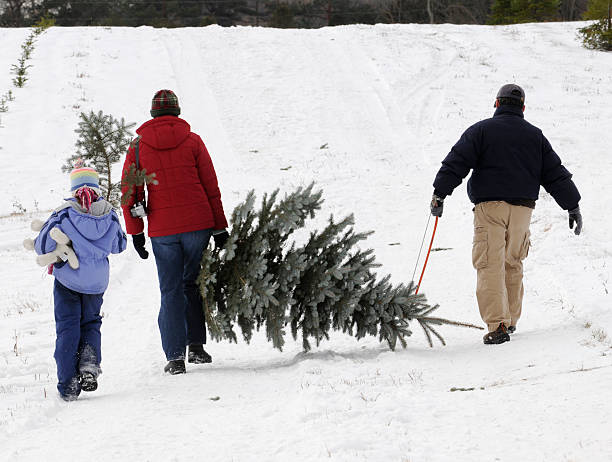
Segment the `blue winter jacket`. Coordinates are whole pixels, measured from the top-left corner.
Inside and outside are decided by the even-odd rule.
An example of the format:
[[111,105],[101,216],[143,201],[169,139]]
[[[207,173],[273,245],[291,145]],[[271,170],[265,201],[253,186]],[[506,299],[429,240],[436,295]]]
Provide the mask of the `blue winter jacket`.
[[48,253],[54,250],[57,244],[48,234],[52,228],[57,227],[69,237],[72,242],[72,246],[79,261],[79,269],[72,269],[66,262],[54,263],[53,274],[57,280],[68,288],[81,293],[92,294],[100,294],[105,292],[109,281],[109,264],[107,256],[111,253],[119,253],[126,249],[127,238],[121,227],[118,217],[110,204],[102,198],[91,205],[91,213],[87,213],[74,198],[66,199],[65,204],[54,211],[40,232],[35,241],[35,249],[38,254]]
[[434,182],[435,193],[442,197],[449,196],[468,174],[470,170],[474,170],[467,184],[468,196],[473,203],[499,200],[506,201],[537,200],[541,184],[564,210],[570,210],[578,206],[580,195],[573,181],[571,173],[562,165],[561,161],[540,129],[524,120],[522,108],[504,105],[496,109],[493,117],[479,122],[467,129],[444,160]]

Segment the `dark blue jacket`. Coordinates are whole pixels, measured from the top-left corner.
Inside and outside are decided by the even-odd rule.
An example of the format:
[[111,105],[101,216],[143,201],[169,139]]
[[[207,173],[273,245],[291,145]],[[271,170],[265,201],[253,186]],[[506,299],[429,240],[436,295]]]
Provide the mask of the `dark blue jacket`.
[[564,167],[541,130],[524,120],[522,108],[505,105],[497,109],[492,118],[483,120],[468,128],[444,160],[433,184],[436,194],[442,197],[449,196],[468,174],[470,170],[474,170],[467,184],[468,196],[473,203],[497,200],[514,201],[537,200],[541,184],[563,209],[570,210],[578,206],[580,195],[571,177],[571,173]]

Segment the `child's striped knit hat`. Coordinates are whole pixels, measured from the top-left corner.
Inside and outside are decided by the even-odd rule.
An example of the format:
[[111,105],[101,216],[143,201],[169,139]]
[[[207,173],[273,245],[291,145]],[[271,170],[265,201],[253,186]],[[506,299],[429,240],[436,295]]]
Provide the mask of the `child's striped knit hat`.
[[99,181],[99,176],[97,172],[92,168],[86,167],[77,167],[71,171],[70,175],[71,191],[73,194],[79,189],[86,186],[94,190],[99,196],[100,192]]

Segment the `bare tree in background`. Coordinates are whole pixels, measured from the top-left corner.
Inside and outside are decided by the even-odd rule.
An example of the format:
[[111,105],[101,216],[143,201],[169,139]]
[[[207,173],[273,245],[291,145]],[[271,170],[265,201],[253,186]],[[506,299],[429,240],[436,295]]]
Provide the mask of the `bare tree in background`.
[[573,21],[580,20],[583,14],[586,10],[588,5],[588,0],[561,0],[559,7],[560,9],[561,19],[564,21]]
[[426,3],[427,8],[427,12],[430,20],[430,24],[434,24],[434,16],[433,12],[432,3],[433,0],[426,0],[427,4]]
[[17,27],[21,27],[25,25],[24,16],[24,11],[29,4],[26,0],[2,0],[0,3],[0,26]]

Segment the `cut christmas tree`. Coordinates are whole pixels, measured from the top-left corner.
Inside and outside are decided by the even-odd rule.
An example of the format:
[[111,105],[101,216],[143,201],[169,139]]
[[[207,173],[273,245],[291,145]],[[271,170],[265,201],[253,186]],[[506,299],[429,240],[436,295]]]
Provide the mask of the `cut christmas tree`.
[[322,339],[328,339],[331,331],[341,331],[358,339],[367,335],[376,336],[393,350],[399,342],[405,348],[407,337],[413,334],[408,323],[415,321],[421,326],[431,346],[435,336],[444,345],[444,339],[434,326],[449,325],[479,328],[473,325],[432,316],[438,305],[429,305],[423,294],[415,294],[415,283],[392,285],[388,275],[379,280],[373,270],[378,267],[372,250],[361,250],[357,244],[366,239],[371,232],[359,233],[354,230],[352,215],[337,221],[332,216],[322,231],[313,231],[303,244],[292,238],[295,232],[304,228],[308,218],[314,218],[322,203],[322,191],[315,191],[313,183],[279,199],[279,190],[264,196],[259,210],[255,210],[255,196],[253,191],[232,212],[230,237],[223,249],[205,249],[199,282],[208,329],[213,339],[237,341],[236,324],[240,329],[244,340],[249,343],[255,330],[264,327],[268,339],[277,349],[282,349],[287,331],[296,339],[301,332],[303,348],[309,350],[313,340],[318,347]]

